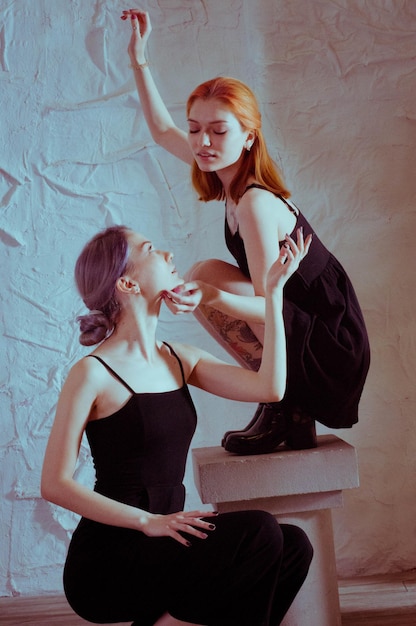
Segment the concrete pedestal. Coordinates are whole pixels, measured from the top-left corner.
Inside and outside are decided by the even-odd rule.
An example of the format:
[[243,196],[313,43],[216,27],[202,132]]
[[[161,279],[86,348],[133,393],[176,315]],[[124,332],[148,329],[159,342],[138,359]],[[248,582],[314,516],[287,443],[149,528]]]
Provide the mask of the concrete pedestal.
[[296,451],[281,448],[270,454],[254,456],[239,456],[228,453],[221,447],[196,448],[192,451],[195,482],[203,503],[212,504],[220,512],[254,509],[266,510],[276,516],[281,523],[292,523],[302,528],[307,534],[314,548],[314,557],[307,579],[284,620],[283,626],[341,626],[341,622],[332,523],[331,509],[343,505],[342,490],[359,487],[358,463],[354,447],[333,435],[318,436],[318,448]]

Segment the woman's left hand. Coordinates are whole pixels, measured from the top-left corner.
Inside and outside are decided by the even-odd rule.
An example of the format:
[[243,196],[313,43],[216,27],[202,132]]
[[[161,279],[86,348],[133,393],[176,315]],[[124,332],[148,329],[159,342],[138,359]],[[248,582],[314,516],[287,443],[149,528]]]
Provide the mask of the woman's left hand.
[[201,281],[192,281],[178,286],[174,290],[163,292],[164,302],[173,314],[192,313],[199,305],[202,301],[204,295]]

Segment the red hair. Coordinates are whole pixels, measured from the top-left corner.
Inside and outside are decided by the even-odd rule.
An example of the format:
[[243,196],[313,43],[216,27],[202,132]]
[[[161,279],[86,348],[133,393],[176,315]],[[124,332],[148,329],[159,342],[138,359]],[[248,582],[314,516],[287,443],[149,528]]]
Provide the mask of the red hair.
[[[261,128],[261,115],[255,95],[247,85],[237,79],[226,77],[218,77],[207,81],[195,88],[188,98],[186,111],[188,118],[193,104],[198,99],[206,100],[211,99],[220,100],[235,116],[244,130],[255,132],[255,139],[250,151],[244,150],[240,158],[238,172],[230,184],[230,196],[237,204],[246,189],[248,178],[253,177],[256,182],[275,194],[288,198],[290,194],[283,181],[281,173],[269,154]],[[225,194],[223,186],[216,172],[202,172],[195,161],[192,166],[192,182],[199,195],[199,199],[204,201],[225,199]]]

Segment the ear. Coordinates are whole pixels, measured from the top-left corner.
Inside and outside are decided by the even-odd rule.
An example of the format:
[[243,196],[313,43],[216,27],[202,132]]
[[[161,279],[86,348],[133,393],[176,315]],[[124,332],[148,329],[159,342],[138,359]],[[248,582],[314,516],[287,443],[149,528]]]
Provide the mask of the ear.
[[127,276],[122,276],[117,280],[116,287],[120,292],[128,294],[140,294],[140,288],[137,282],[131,279]]
[[250,150],[256,138],[256,132],[253,130],[252,130],[248,132],[245,144],[245,147],[247,151],[251,151]]

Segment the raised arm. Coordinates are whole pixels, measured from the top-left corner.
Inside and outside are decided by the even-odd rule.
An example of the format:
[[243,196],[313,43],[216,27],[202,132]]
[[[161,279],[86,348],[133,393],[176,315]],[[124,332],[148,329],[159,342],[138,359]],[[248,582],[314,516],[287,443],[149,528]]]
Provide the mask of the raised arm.
[[187,541],[179,532],[186,532],[200,538],[205,538],[209,525],[198,518],[209,517],[210,513],[198,511],[180,512],[170,515],[155,515],[108,498],[77,482],[73,477],[83,433],[90,414],[97,400],[98,370],[92,359],[82,359],[71,370],[60,395],[55,419],[50,435],[44,459],[41,482],[41,491],[42,497],[60,506],[97,522],[141,531],[150,536],[169,536],[187,546]]
[[175,156],[189,164],[194,160],[188,143],[187,134],[176,126],[158,91],[152,76],[149,63],[146,57],[146,46],[152,29],[148,13],[133,9],[128,11],[123,11],[122,19],[131,22],[132,32],[128,48],[129,55],[139,97],[148,127],[155,142],[160,145]]
[[283,288],[287,281],[299,266],[299,264],[308,252],[311,241],[310,235],[304,242],[302,231],[298,230],[297,243],[292,239],[287,237],[287,244],[281,248],[279,257],[271,267],[267,275],[265,304],[265,334],[261,365],[258,372],[226,364],[215,358],[205,354],[196,360],[189,378],[190,383],[214,394],[234,400],[247,401],[276,402],[282,399],[285,391],[287,370],[286,341],[283,317]]

